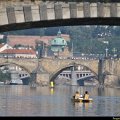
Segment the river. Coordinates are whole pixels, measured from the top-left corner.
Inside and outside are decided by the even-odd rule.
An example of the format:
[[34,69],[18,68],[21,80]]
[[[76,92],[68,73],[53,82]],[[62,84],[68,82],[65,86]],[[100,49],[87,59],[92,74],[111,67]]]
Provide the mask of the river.
[[[101,88],[90,86],[92,87],[88,86],[84,87],[80,86],[56,85],[54,89],[50,89],[48,86],[42,87],[32,88],[31,89],[29,85],[0,85],[0,116],[120,116],[120,88]],[[87,90],[88,90],[91,98],[93,98],[93,102],[91,103],[74,103],[70,100],[72,96],[76,90],[79,90],[82,94]]]

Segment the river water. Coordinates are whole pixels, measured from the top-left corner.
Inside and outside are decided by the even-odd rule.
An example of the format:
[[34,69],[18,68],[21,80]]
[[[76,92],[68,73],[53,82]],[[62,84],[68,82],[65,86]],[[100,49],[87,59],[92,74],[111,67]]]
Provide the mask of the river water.
[[[0,85],[0,116],[120,116],[120,88],[101,88],[90,86],[92,87],[71,86],[67,86],[63,85],[57,86],[56,85],[54,89],[51,89],[47,86],[43,87],[31,88],[27,85]],[[91,98],[93,98],[93,102],[91,103],[74,103],[70,100],[72,96],[76,90],[79,90],[82,94],[87,90],[88,90]]]

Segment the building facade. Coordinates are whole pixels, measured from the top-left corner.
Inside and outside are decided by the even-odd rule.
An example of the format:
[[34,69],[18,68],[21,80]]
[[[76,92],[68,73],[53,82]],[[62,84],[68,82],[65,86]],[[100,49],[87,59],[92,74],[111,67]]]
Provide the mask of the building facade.
[[6,44],[2,43],[4,44],[0,44],[0,52],[5,50],[8,49],[13,49],[10,45]]
[[0,53],[0,57],[9,58],[37,58],[36,53],[34,50],[30,49],[6,49],[1,52]]

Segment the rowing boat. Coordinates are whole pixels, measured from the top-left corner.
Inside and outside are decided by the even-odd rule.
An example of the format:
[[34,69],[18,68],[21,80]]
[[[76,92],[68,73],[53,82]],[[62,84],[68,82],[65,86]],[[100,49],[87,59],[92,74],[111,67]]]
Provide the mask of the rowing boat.
[[90,98],[87,100],[83,98],[76,99],[72,98],[71,100],[74,102],[81,102],[86,103],[93,102],[93,100],[94,99]]

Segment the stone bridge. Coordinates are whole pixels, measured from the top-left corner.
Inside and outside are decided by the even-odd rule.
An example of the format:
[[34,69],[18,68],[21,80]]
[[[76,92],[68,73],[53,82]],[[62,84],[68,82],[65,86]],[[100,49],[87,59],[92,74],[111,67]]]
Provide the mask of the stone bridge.
[[10,59],[3,58],[0,58],[0,66],[6,65],[13,64],[22,68],[29,73],[32,73],[33,70],[36,69],[36,68],[38,64],[38,60],[36,59],[21,59],[17,58],[13,59],[8,58]]
[[[60,26],[71,25],[116,25],[120,25],[120,5],[119,1],[118,0],[90,0],[94,2],[89,2],[89,0],[73,0],[77,2],[68,2],[71,0],[57,0],[62,2],[57,2],[53,0],[49,0],[44,2],[41,0],[0,0],[0,32],[4,32],[7,31],[24,29],[33,28]],[[104,1],[108,1],[109,2],[104,2]],[[117,1],[118,1],[118,2],[114,2]]]
[[[99,60],[85,60],[79,59],[75,60],[67,59],[60,59],[44,58],[37,60],[39,59],[19,59],[21,58],[13,59],[6,59],[0,58],[0,66],[8,64],[14,64],[21,67],[25,70],[31,74],[31,73],[35,72],[36,74],[36,82],[39,83],[45,82],[49,83],[50,81],[55,79],[59,73],[66,69],[77,65],[81,65],[86,67],[86,68],[90,70],[98,77],[99,67]],[[109,59],[110,60],[105,60],[103,65],[104,73],[107,73],[109,75],[113,75],[119,77],[120,77],[120,60],[118,59],[111,60]]]

